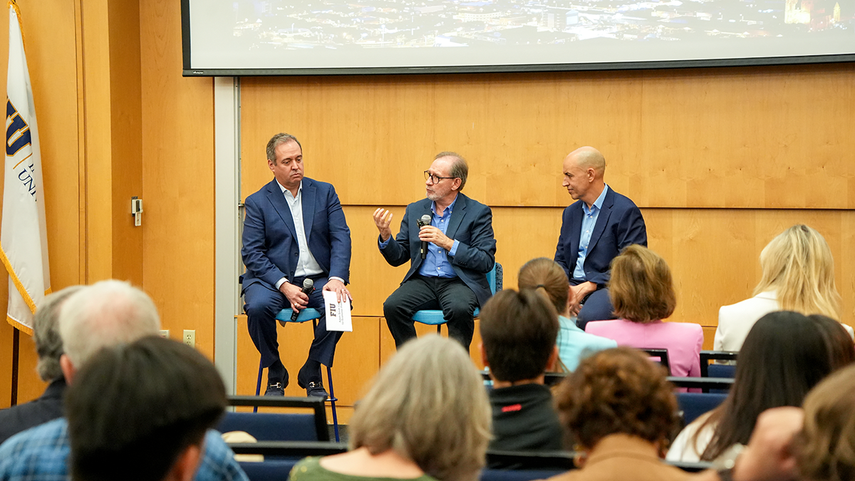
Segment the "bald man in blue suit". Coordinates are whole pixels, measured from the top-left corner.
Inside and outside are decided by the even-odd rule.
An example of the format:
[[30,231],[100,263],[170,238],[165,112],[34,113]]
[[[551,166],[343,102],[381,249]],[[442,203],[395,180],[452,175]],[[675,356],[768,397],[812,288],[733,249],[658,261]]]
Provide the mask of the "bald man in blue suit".
[[[283,307],[301,310],[307,307],[317,308],[321,314],[306,361],[298,375],[298,383],[311,396],[328,397],[321,381],[320,364],[332,366],[335,347],[342,333],[326,330],[322,291],[336,292],[339,298],[351,297],[347,287],[351,254],[350,232],[338,197],[332,185],[304,177],[302,147],[295,137],[282,133],[274,136],[267,144],[268,166],[276,178],[246,199],[242,257],[247,270],[242,279],[250,337],[261,354],[262,366],[268,368],[268,386],[265,395],[283,395],[290,378],[279,356],[275,316]],[[307,295],[301,290],[304,279],[313,279],[315,290]]]
[[564,179],[562,184],[576,202],[566,208],[563,214],[562,225],[554,260],[563,267],[570,280],[570,293],[571,313],[577,315],[577,324],[582,330],[588,321],[614,318],[613,309],[608,293],[607,284],[610,278],[610,264],[623,248],[633,244],[647,245],[646,227],[639,208],[628,198],[616,192],[604,183],[605,160],[602,154],[592,147],[582,147],[565,156],[563,164]]

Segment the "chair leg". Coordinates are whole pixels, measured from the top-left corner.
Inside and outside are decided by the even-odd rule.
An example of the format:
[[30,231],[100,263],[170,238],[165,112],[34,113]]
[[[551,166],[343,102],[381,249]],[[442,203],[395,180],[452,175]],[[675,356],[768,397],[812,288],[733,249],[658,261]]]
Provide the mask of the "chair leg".
[[[258,396],[260,395],[260,391],[262,379],[263,371],[263,365],[261,360],[260,360],[257,380],[257,384],[256,391],[255,395]],[[253,412],[257,412],[258,406],[254,406],[253,408]]]
[[333,417],[333,421],[335,438],[336,442],[340,442],[339,428],[337,418],[336,403],[337,399],[334,394],[333,382],[332,378],[331,369],[328,365],[327,367],[328,381],[330,392],[329,391],[330,396],[328,400],[329,400]]

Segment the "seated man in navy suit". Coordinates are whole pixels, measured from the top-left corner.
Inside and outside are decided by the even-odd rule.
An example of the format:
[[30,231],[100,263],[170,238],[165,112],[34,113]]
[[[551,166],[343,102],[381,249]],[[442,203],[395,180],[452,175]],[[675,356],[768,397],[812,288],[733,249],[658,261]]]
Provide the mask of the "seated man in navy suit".
[[[347,288],[351,255],[350,232],[338,197],[332,185],[305,177],[301,144],[294,136],[280,132],[267,143],[267,163],[276,178],[247,198],[243,238],[242,258],[247,270],[243,278],[243,291],[250,335],[261,355],[262,365],[268,369],[268,383],[266,395],[283,395],[290,377],[279,356],[275,316],[284,308],[299,310],[309,307],[317,308],[321,314],[306,361],[298,373],[298,385],[306,389],[309,396],[328,397],[321,381],[320,364],[332,366],[335,347],[342,333],[326,330],[322,291],[335,291],[340,299],[351,296]],[[313,280],[315,289],[307,295],[301,290],[305,279]]]
[[[380,234],[378,240],[381,253],[390,265],[399,266],[410,260],[411,265],[400,286],[384,303],[384,315],[397,347],[417,335],[412,317],[419,309],[442,309],[450,337],[459,341],[468,349],[474,333],[474,310],[485,303],[492,293],[486,275],[492,269],[495,262],[496,243],[492,227],[492,213],[490,208],[460,193],[466,182],[469,167],[461,155],[451,152],[442,152],[436,156],[429,170],[425,171],[427,198],[407,205],[398,236],[392,239],[390,227],[392,216],[389,211],[381,208],[375,211],[373,217]],[[421,253],[423,241],[427,248],[423,257]],[[430,219],[425,225],[420,225],[421,218]]]
[[570,300],[571,314],[577,315],[577,324],[582,330],[588,321],[614,318],[613,309],[609,298],[607,286],[610,276],[610,264],[623,248],[633,244],[647,245],[646,227],[640,210],[630,199],[612,190],[604,182],[605,160],[602,154],[592,147],[582,147],[567,155],[563,163],[564,180],[562,184],[576,202],[567,207],[563,213],[562,225],[554,260],[563,267],[570,280]]

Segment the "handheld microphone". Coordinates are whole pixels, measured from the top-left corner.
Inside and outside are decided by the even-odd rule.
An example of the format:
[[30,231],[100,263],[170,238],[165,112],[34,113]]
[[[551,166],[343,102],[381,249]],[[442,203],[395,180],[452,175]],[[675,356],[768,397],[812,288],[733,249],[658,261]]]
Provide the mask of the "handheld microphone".
[[[425,214],[416,222],[420,228],[427,225],[430,225],[431,221],[431,215]],[[428,241],[421,241],[420,253],[421,259],[425,259],[428,249]]]
[[[311,294],[314,290],[313,284],[313,280],[309,278],[305,278],[303,282],[302,293],[307,295]],[[299,315],[300,311],[296,309],[292,309],[291,321],[296,322]]]

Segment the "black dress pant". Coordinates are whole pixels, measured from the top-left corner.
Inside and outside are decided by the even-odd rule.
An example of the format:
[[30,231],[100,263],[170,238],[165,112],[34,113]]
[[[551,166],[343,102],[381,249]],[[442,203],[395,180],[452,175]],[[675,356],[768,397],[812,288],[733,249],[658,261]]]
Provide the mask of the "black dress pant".
[[[245,304],[245,309],[248,319],[248,328],[250,336],[261,355],[262,365],[267,368],[280,358],[275,316],[284,308],[291,307],[284,295],[274,287],[262,282],[254,282],[244,288]],[[326,330],[325,315],[322,290],[327,281],[327,277],[313,277],[315,289],[309,297],[308,307],[316,308],[320,312],[320,317],[317,327],[314,332],[314,339],[309,349],[308,358],[330,367],[333,363],[335,347],[343,332]],[[294,285],[302,285],[303,277],[298,277],[293,280]]]
[[441,309],[448,328],[449,337],[459,341],[467,350],[472,340],[474,329],[473,313],[478,306],[478,301],[473,291],[458,278],[443,278],[414,275],[404,283],[388,297],[384,304],[384,316],[397,347],[417,336],[412,317],[416,312],[423,309]]

